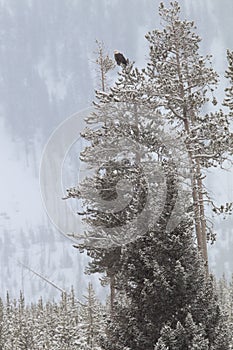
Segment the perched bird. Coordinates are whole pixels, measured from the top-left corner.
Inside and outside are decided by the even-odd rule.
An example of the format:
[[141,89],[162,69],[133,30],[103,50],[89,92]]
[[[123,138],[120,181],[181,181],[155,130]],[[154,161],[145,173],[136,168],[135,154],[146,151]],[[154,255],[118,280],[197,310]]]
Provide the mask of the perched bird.
[[117,65],[119,65],[123,64],[125,67],[128,63],[128,59],[127,61],[123,54],[118,51],[119,50],[114,50],[114,57],[116,61]]

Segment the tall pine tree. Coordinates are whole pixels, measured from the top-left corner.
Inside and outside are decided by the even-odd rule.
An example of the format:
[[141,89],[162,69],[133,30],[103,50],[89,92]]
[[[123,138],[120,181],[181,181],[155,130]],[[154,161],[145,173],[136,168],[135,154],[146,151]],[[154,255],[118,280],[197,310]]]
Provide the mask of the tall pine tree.
[[233,137],[229,129],[229,119],[222,111],[203,114],[203,110],[207,103],[217,104],[217,100],[213,95],[213,91],[217,86],[218,76],[211,66],[211,56],[202,56],[199,52],[200,37],[195,32],[194,22],[180,19],[180,7],[177,1],[171,3],[170,8],[166,8],[163,3],[160,4],[159,11],[162,23],[163,29],[150,31],[146,36],[150,46],[150,58],[146,72],[149,79],[148,84],[148,96],[155,108],[162,108],[164,116],[175,128],[177,133],[184,136],[187,149],[189,155],[192,184],[192,191],[194,210],[195,227],[198,244],[208,271],[207,238],[212,236],[212,231],[207,225],[204,202],[209,200],[209,195],[203,183],[205,176],[204,169],[223,164],[230,151],[229,138]]
[[[105,350],[134,349],[174,348],[181,349],[191,348],[228,349],[229,345],[227,333],[211,280],[204,268],[203,262],[197,251],[200,251],[207,270],[207,227],[204,206],[204,201],[208,194],[204,188],[203,182],[204,169],[223,163],[229,152],[229,122],[227,116],[221,111],[203,115],[202,110],[211,97],[215,106],[217,100],[211,95],[217,83],[217,75],[210,65],[210,57],[203,57],[198,53],[200,38],[195,34],[193,22],[183,21],[179,19],[180,11],[178,3],[174,2],[167,10],[162,3],[159,11],[164,24],[163,29],[150,32],[146,36],[150,44],[150,60],[146,69],[140,71],[130,63],[119,72],[119,78],[114,87],[107,93],[102,91],[98,92],[95,112],[87,120],[88,128],[84,130],[83,137],[90,143],[81,154],[81,159],[96,170],[94,177],[87,179],[76,189],[71,190],[68,195],[82,199],[84,206],[83,215],[90,228],[91,243],[84,245],[93,260],[91,264],[91,271],[114,272],[118,297],[106,337],[102,344]],[[192,199],[188,214],[171,231],[167,229],[180,190],[179,185],[180,175],[171,159],[165,141],[170,123],[176,132],[177,148],[179,139],[183,140],[188,154],[191,179],[191,187],[190,192]],[[156,216],[159,206],[162,211],[152,226],[148,219],[146,230],[141,234],[139,220],[133,227],[132,220],[143,211],[147,198],[147,183],[143,176],[156,158],[166,185],[166,194],[163,198],[154,196],[150,206]],[[117,199],[116,185],[121,178],[132,180],[133,193],[132,200],[125,208],[114,213],[100,210],[104,199],[108,209],[111,201]],[[192,235],[195,226],[198,250]],[[157,189],[163,188],[164,184],[161,180],[157,182]],[[166,330],[170,330],[170,336],[165,338]],[[109,245],[101,247],[101,240]],[[136,145],[132,150],[130,142]],[[131,156],[127,157],[126,147]],[[123,198],[127,197],[128,193],[123,193]],[[121,140],[130,140],[129,144]],[[115,242],[117,247],[110,247]],[[183,336],[186,331],[187,337]]]
[[175,188],[171,187],[170,192],[157,229],[151,230],[144,237],[124,247],[121,257],[121,267],[116,277],[119,298],[115,307],[115,312],[109,325],[106,339],[103,339],[103,349],[108,350],[118,350],[122,349],[135,350],[145,349],[149,350],[160,349],[176,350],[197,349],[199,345],[201,349],[229,349],[229,337],[227,328],[219,307],[211,278],[206,278],[204,266],[193,239],[191,222],[188,214],[185,220],[171,232],[165,232],[164,227],[173,209],[170,205],[171,199],[175,195]]

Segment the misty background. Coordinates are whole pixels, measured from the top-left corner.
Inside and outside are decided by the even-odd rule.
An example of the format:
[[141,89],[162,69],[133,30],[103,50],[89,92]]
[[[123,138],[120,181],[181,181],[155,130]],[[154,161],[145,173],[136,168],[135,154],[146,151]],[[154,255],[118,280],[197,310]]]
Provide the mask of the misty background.
[[[88,258],[72,247],[72,242],[56,230],[46,214],[41,200],[39,180],[40,161],[43,149],[49,137],[55,128],[70,115],[90,106],[94,98],[94,90],[99,86],[94,64],[97,39],[104,42],[108,52],[112,58],[114,49],[121,51],[141,69],[146,63],[148,52],[148,44],[144,37],[146,32],[159,27],[158,7],[160,1],[156,0],[14,0],[0,0],[0,159],[1,163],[0,198],[0,297],[5,298],[7,289],[12,297],[18,297],[20,288],[24,293],[27,302],[34,301],[41,296],[46,300],[58,297],[59,292],[18,263],[21,262],[48,278],[62,288],[68,290],[72,284],[81,299],[89,280],[93,282],[97,293],[100,297],[106,294],[98,280],[98,276],[85,276],[84,271]],[[202,54],[212,54],[214,67],[221,77],[216,97],[221,104],[227,82],[224,78],[224,72],[227,67],[226,52],[227,48],[233,50],[232,24],[233,4],[232,0],[181,0],[182,17],[195,21],[198,33],[202,39],[200,50]],[[232,217],[214,218],[217,241],[209,250],[209,254],[211,270],[219,277],[224,273],[229,277],[233,271],[233,259],[232,254],[233,240]],[[211,172],[208,176],[207,185],[218,204],[233,200],[233,191],[232,170]],[[117,77],[117,73],[120,68],[116,67],[111,75],[112,83]]]

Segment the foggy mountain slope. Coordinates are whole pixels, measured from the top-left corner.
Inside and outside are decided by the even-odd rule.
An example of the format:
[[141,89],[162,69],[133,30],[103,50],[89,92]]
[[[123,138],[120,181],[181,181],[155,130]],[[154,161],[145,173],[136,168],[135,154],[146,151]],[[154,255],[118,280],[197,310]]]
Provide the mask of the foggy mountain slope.
[[[17,264],[18,259],[52,279],[63,288],[73,283],[80,296],[83,292],[88,278],[82,275],[87,259],[72,247],[72,243],[55,230],[45,213],[41,200],[38,179],[40,161],[43,148],[49,136],[59,123],[74,113],[91,105],[97,83],[94,61],[95,39],[103,40],[111,55],[116,48],[120,50],[141,68],[145,63],[148,52],[144,36],[147,31],[159,26],[158,15],[158,6],[160,1],[148,0],[97,0],[70,0],[66,1],[46,0],[37,1],[23,0],[0,1],[0,73],[1,157],[2,169],[1,178],[0,221],[1,227],[0,242],[0,254],[1,263],[0,272],[1,296],[5,295],[7,288],[13,296],[17,296],[20,288],[24,289],[26,298],[37,298],[41,293],[45,299],[57,294],[57,292]],[[201,51],[213,54],[214,67],[221,75],[226,68],[226,49],[233,47],[231,15],[233,14],[233,6],[230,0],[219,1],[215,0],[184,0],[180,2],[184,16],[195,21],[198,33],[202,38]],[[229,253],[225,254],[226,249],[232,246],[231,232],[232,220],[227,218],[224,225],[219,220],[216,229],[220,231],[219,240],[210,251],[210,259],[214,270],[221,274],[225,268],[232,269]],[[212,191],[217,193],[218,201],[226,201],[225,189],[217,190],[219,183],[214,174],[209,181]],[[231,183],[231,174],[221,174],[227,183]],[[222,98],[225,82],[221,82],[218,94]],[[116,78],[118,67],[113,72]],[[227,201],[232,196],[228,193]]]

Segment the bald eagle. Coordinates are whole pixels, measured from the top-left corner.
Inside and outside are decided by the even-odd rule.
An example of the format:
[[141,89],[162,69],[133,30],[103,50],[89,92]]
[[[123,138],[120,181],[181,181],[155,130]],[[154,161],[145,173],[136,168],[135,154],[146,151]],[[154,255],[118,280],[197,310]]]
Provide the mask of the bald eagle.
[[114,50],[114,57],[116,61],[117,65],[119,65],[123,64],[125,67],[128,63],[128,62],[124,56],[123,55],[123,54],[116,50]]

